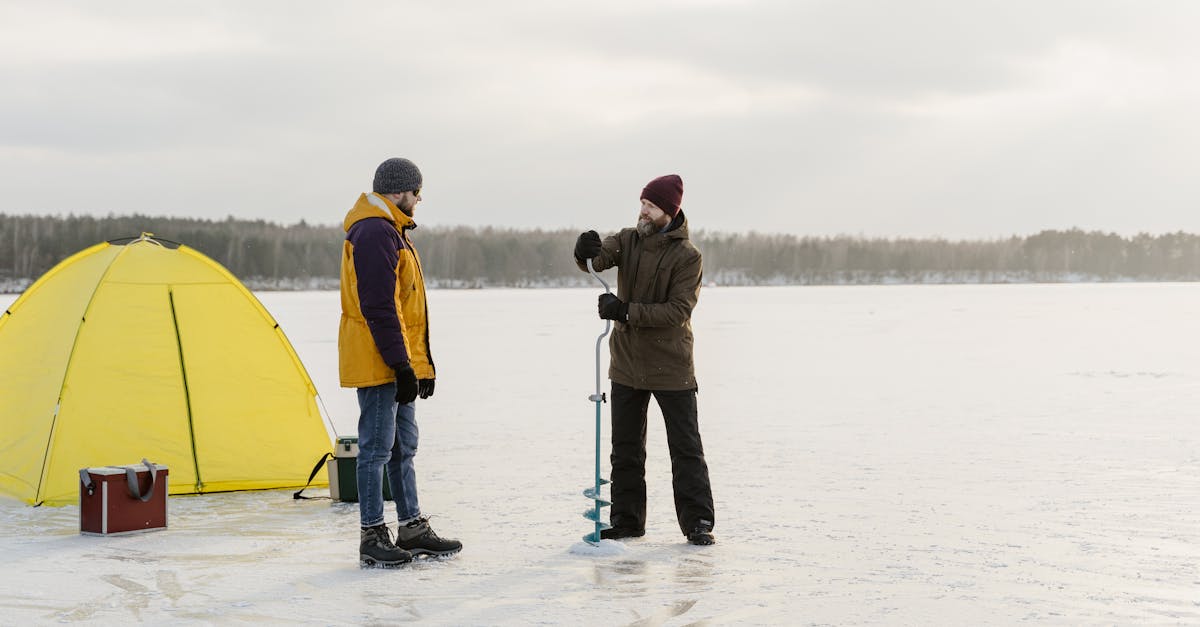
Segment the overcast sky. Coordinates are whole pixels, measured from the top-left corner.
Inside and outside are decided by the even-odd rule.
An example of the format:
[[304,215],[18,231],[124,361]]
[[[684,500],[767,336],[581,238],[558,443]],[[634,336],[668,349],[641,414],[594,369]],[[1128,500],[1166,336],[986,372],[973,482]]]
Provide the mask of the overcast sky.
[[817,1],[683,0],[358,2],[240,1],[51,2],[0,1],[0,213],[134,213],[338,223],[385,157],[406,156],[422,167],[426,182],[417,222],[438,225],[617,228],[635,221],[640,188],[655,175],[678,172],[685,182],[683,205],[693,229],[885,236],[997,237],[1074,226],[1124,233],[1200,230],[1200,36],[1200,1]]

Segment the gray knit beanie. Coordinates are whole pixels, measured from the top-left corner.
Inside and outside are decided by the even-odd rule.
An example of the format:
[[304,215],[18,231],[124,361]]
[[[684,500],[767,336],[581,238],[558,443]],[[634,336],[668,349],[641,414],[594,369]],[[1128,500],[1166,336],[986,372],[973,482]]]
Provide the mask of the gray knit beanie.
[[379,165],[375,173],[373,185],[373,192],[382,194],[407,192],[420,189],[422,185],[422,174],[416,165],[410,160],[403,158],[390,158]]

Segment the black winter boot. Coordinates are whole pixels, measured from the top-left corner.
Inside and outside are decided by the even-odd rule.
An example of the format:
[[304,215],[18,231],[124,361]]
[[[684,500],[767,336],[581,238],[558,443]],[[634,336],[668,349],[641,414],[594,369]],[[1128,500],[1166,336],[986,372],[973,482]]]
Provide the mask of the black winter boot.
[[601,531],[601,539],[617,539],[641,537],[645,535],[645,530],[639,528],[615,526]]
[[413,557],[409,552],[396,546],[392,541],[385,523],[368,528],[361,528],[360,535],[360,565],[367,566],[378,566],[388,567],[397,566],[411,561]]
[[462,549],[462,543],[456,540],[441,539],[431,528],[426,518],[422,517],[398,528],[397,537],[397,546],[410,552],[414,555],[427,555],[439,557],[455,554]]
[[704,526],[698,526],[687,534],[687,539],[690,544],[703,546],[707,545],[711,545],[716,542],[715,537],[710,529]]

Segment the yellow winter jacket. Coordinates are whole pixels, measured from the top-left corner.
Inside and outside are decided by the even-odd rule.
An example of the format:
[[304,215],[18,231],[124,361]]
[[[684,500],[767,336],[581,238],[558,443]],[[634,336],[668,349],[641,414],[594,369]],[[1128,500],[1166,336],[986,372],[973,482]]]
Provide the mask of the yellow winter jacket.
[[394,367],[409,363],[418,379],[433,379],[436,375],[429,347],[428,315],[425,288],[418,255],[406,233],[417,225],[382,195],[371,193],[361,195],[344,219],[345,237],[341,265],[341,315],[338,346],[340,382],[343,387],[371,387],[395,381]]

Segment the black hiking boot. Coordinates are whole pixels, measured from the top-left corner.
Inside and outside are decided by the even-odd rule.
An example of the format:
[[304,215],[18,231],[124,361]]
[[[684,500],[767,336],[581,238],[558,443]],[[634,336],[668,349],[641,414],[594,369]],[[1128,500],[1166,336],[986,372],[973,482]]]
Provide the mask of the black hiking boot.
[[611,539],[616,540],[626,538],[630,538],[641,537],[645,535],[645,529],[639,528],[615,526],[611,528],[602,530],[600,535],[601,539]]
[[687,540],[690,544],[695,545],[705,546],[714,544],[716,541],[711,529],[703,526],[698,526],[687,534]]
[[422,517],[398,528],[397,537],[397,546],[410,552],[414,555],[425,555],[437,557],[450,556],[462,550],[462,543],[456,540],[441,539],[431,528],[426,518]]
[[398,566],[411,561],[413,557],[409,552],[396,546],[392,541],[385,523],[368,528],[361,528],[360,535],[360,565],[390,567]]

